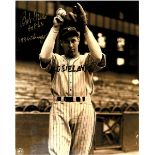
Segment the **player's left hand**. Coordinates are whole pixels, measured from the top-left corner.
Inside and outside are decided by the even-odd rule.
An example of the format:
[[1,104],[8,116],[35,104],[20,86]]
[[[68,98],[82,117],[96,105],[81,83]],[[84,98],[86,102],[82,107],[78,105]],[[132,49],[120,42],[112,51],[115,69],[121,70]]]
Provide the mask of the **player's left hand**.
[[74,12],[69,12],[68,14],[71,21],[75,23],[77,23],[77,14],[72,13]]
[[80,3],[77,3],[77,5],[73,7],[73,11],[76,15],[77,13],[77,22],[80,22],[83,26],[87,25],[87,17],[85,12],[83,8]]

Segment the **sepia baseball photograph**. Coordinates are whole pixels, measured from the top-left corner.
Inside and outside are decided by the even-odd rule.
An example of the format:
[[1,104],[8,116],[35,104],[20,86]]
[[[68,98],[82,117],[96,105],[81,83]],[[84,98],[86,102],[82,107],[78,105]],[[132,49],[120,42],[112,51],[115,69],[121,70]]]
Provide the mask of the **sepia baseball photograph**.
[[135,1],[15,1],[15,102],[14,106],[15,110],[15,154],[18,155],[139,155],[139,0]]

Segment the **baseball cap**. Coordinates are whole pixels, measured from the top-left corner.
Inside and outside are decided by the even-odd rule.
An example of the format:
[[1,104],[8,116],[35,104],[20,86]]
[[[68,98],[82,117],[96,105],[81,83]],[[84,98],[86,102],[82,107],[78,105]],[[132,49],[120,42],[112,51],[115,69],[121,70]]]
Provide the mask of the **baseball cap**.
[[80,34],[75,27],[66,27],[62,29],[60,33],[60,39],[63,39],[71,36],[75,36],[79,37],[80,35]]

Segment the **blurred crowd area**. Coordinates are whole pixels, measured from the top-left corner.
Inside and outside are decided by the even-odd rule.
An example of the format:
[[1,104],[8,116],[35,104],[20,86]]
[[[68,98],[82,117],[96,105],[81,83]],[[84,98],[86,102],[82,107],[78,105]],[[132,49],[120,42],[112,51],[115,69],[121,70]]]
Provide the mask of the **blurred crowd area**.
[[[134,82],[136,79],[135,75],[131,74],[127,74],[110,72],[104,71],[106,72],[98,72],[94,74],[94,84],[95,88],[94,93],[92,97],[92,101],[95,107],[95,110],[99,112],[112,112],[135,111],[139,111],[139,86],[138,82]],[[15,105],[16,111],[29,112],[49,112],[52,105],[53,99],[50,90],[50,74],[44,71],[40,68],[39,64],[31,62],[21,61],[16,61],[16,91],[15,93],[16,101]]]

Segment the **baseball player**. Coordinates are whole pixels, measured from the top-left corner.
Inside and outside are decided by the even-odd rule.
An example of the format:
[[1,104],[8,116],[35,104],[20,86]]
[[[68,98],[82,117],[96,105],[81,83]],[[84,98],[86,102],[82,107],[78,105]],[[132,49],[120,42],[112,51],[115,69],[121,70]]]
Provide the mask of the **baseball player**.
[[[72,16],[76,22],[81,24],[81,28],[83,27],[84,36],[87,42],[89,50],[89,53],[81,54],[78,49],[78,46],[80,42],[80,34],[75,27],[66,27],[61,30],[61,25],[63,24],[65,19],[63,13],[57,13],[53,20],[53,26],[43,44],[39,57],[41,63],[41,68],[45,70],[51,74],[51,92],[54,98],[54,102],[51,109],[50,113],[49,128],[49,141],[48,146],[50,155],[88,155],[91,147],[94,133],[95,121],[95,111],[92,104],[91,100],[91,96],[93,92],[93,72],[97,71],[104,67],[105,67],[105,54],[103,54],[97,42],[92,33],[89,29],[87,25],[87,19],[86,14],[81,5],[78,2],[75,8],[76,8],[77,14],[71,13]],[[58,33],[59,31],[61,43],[64,55],[60,55],[56,53],[53,53],[55,42]]]

